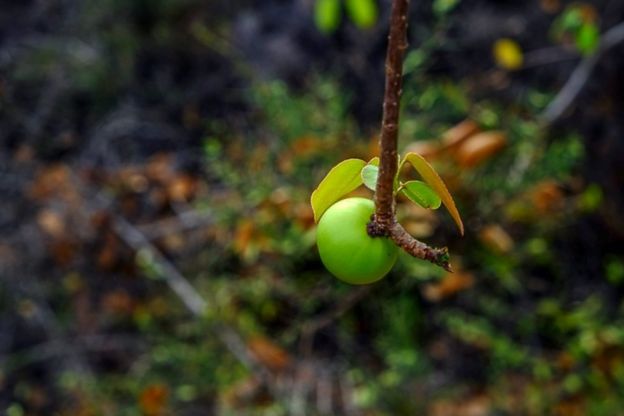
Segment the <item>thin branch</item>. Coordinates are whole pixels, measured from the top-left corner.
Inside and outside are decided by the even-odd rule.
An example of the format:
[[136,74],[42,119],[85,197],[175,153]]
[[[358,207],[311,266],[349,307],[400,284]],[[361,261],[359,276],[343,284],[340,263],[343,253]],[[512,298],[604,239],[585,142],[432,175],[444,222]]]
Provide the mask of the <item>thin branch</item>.
[[428,261],[437,265],[448,271],[452,271],[450,266],[448,249],[446,247],[438,248],[431,247],[413,237],[404,229],[400,223],[394,222],[389,231],[390,232],[389,236],[395,243],[405,251],[415,257]]
[[607,31],[603,36],[596,52],[582,60],[576,68],[564,86],[542,114],[541,119],[547,124],[551,124],[558,120],[569,109],[584,87],[600,58],[609,50],[618,44],[624,41],[624,22],[621,22]]
[[195,210],[188,210],[171,217],[156,221],[156,222],[138,226],[137,227],[146,238],[151,241],[173,234],[180,232],[184,232],[188,230],[193,230],[210,225],[214,222],[214,218],[209,214],[199,212]]
[[197,317],[203,317],[208,305],[207,301],[201,296],[171,262],[162,255],[137,228],[132,225],[123,218],[119,216],[113,216],[113,226],[115,231],[131,248],[137,252],[143,252],[154,262],[159,265],[160,273],[166,282],[190,311]]
[[450,271],[448,249],[433,248],[415,239],[396,221],[393,189],[398,167],[398,136],[400,109],[400,100],[402,92],[402,80],[403,62],[407,45],[407,20],[409,5],[409,0],[393,0],[390,22],[390,29],[386,61],[386,77],[380,145],[381,150],[378,180],[375,195],[375,213],[367,228],[368,234],[374,237],[387,236],[412,256],[426,260],[438,265]]
[[[167,259],[149,240],[140,230],[121,216],[111,212],[112,227],[118,236],[131,248],[137,252],[145,253],[156,266],[159,275],[193,315],[198,318],[203,318],[209,305],[208,301],[198,292],[172,262]],[[274,378],[268,369],[251,353],[241,335],[233,328],[221,322],[216,322],[210,324],[210,330],[240,363],[252,372],[259,379],[263,381],[273,396],[284,403],[288,401],[287,394],[277,386]],[[111,206],[111,202],[101,193],[90,192],[87,186],[79,178],[73,177],[77,187],[82,190],[83,194],[88,195],[87,201],[90,201],[92,210],[99,210]]]
[[383,115],[380,142],[381,152],[380,156],[379,175],[375,195],[375,204],[376,208],[374,221],[385,235],[394,221],[394,208],[393,183],[398,167],[398,153],[397,149],[400,106],[400,99],[402,91],[402,72],[404,55],[407,48],[407,17],[409,5],[409,0],[394,0],[392,6],[388,44],[385,68],[386,72],[385,91],[383,106]]

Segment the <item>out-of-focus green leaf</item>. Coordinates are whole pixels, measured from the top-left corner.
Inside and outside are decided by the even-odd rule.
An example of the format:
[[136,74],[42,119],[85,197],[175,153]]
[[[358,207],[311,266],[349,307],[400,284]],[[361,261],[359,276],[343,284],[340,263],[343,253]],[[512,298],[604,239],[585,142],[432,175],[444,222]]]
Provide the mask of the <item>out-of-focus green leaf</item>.
[[583,19],[581,11],[578,5],[571,5],[567,10],[563,12],[560,18],[560,25],[562,30],[569,31],[573,31],[578,29],[583,23]]
[[596,24],[592,23],[584,23],[580,28],[575,38],[575,43],[578,50],[584,55],[588,55],[594,52],[598,46],[600,38],[600,33],[598,28]]
[[441,203],[441,199],[438,194],[425,183],[421,181],[413,180],[414,181],[409,181],[403,184],[403,188],[401,192],[412,201],[425,208],[432,209],[436,209],[440,207]]
[[404,61],[403,70],[404,75],[410,74],[420,68],[426,61],[428,56],[422,49],[418,49],[408,52]]
[[578,201],[578,205],[581,210],[585,212],[592,212],[598,209],[603,202],[604,198],[603,192],[599,185],[595,184],[590,184],[583,192],[579,197]]
[[410,163],[433,190],[435,190],[457,225],[461,234],[464,235],[464,227],[461,218],[454,201],[445,184],[437,173],[433,168],[423,157],[416,153],[409,153],[405,156],[404,160]]
[[374,26],[377,21],[378,15],[378,8],[375,0],[346,0],[345,7],[346,7],[346,11],[351,21],[358,27],[362,29],[366,29]]
[[616,258],[612,258],[607,262],[606,269],[606,276],[609,282],[615,285],[621,285],[624,281],[624,262],[620,259]]
[[376,189],[377,181],[379,170],[378,166],[373,165],[369,164],[362,169],[361,174],[362,179],[365,186],[370,189],[374,191]]
[[341,19],[341,9],[340,0],[316,0],[314,7],[314,20],[317,27],[320,31],[326,34],[333,33],[339,27]]
[[459,4],[460,0],[434,0],[432,7],[435,14],[439,16],[442,16],[450,12]]
[[357,159],[347,159],[333,167],[321,182],[311,196],[311,205],[313,210],[315,222],[318,222],[321,217],[326,210],[344,195],[354,190],[363,183],[362,177],[360,173],[366,164],[365,160]]

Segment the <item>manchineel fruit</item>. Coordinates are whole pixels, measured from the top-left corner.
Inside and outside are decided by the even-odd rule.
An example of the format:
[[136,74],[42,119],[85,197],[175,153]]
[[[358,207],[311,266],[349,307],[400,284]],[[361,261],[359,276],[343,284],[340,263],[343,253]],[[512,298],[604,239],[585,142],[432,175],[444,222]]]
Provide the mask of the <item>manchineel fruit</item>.
[[354,197],[341,200],[329,207],[320,219],[317,230],[317,245],[321,259],[326,268],[335,276],[344,282],[357,285],[372,283],[379,280],[388,273],[396,261],[398,254],[398,247],[388,237],[372,237],[367,234],[367,226],[374,211],[374,204],[372,200]]

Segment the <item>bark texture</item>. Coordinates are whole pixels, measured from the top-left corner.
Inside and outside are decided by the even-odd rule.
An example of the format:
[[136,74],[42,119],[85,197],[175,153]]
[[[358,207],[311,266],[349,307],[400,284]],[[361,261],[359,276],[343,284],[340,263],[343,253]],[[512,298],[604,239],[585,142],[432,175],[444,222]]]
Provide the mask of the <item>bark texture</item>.
[[396,220],[393,188],[398,166],[398,131],[400,108],[400,100],[402,92],[402,78],[403,62],[407,46],[407,19],[409,7],[409,0],[393,0],[390,22],[390,27],[385,68],[386,74],[382,124],[380,139],[380,153],[379,175],[375,193],[375,212],[367,228],[368,234],[374,237],[386,236],[390,238],[400,247],[413,256],[432,262],[450,271],[449,257],[447,248],[433,248],[411,236]]

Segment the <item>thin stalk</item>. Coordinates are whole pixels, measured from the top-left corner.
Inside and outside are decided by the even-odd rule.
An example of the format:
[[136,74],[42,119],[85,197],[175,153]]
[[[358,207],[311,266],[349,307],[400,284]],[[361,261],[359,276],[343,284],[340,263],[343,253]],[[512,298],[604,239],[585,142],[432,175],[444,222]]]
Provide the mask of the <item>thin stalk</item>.
[[369,235],[390,237],[397,245],[413,256],[429,261],[450,271],[449,257],[447,248],[433,248],[415,239],[397,222],[395,214],[395,198],[393,190],[393,184],[398,170],[398,138],[400,107],[400,100],[402,92],[402,76],[404,56],[408,46],[407,39],[407,31],[409,4],[409,0],[393,0],[385,68],[385,90],[383,106],[383,114],[380,141],[380,155],[379,174],[375,194],[375,213],[367,228]]

